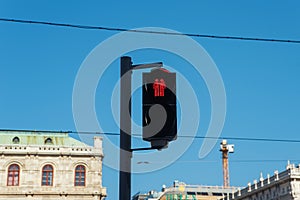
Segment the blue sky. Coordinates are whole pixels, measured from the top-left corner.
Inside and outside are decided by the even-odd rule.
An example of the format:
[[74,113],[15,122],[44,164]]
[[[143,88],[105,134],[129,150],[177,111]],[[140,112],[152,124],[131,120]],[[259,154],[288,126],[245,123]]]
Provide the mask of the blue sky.
[[[83,61],[98,44],[117,33],[108,31],[89,30],[0,22],[0,89],[1,93],[0,104],[0,129],[65,130],[76,130],[72,112],[72,92],[77,73]],[[132,1],[128,2],[72,1],[32,1],[1,0],[0,5],[0,17],[44,21],[122,28],[161,27],[187,33],[300,40],[300,27],[298,23],[300,16],[298,9],[300,5],[299,1],[232,1],[228,2],[216,1]],[[226,89],[227,109],[225,124],[221,136],[226,137],[275,138],[282,139],[299,139],[300,85],[300,73],[299,44],[258,42],[192,38],[204,48],[214,61],[220,72]],[[132,174],[132,193],[160,188],[162,184],[171,185],[173,180],[179,180],[189,184],[222,185],[222,175],[221,156],[217,144],[208,156],[200,160],[198,155],[202,140],[196,139],[184,154],[174,163],[160,170],[146,173]],[[236,152],[230,156],[230,173],[231,185],[242,186],[258,178],[260,172],[272,174],[275,169],[283,170],[287,162],[240,162],[246,160],[300,160],[298,154],[298,143],[228,141],[235,144]],[[146,49],[126,54],[133,57],[134,64],[161,61],[184,75],[194,88],[200,103],[201,119],[197,135],[204,136],[210,120],[210,97],[202,77],[195,74],[189,63],[173,54],[156,50]],[[119,70],[119,63],[116,59],[110,66],[99,83],[95,99],[97,115],[106,132],[118,132],[118,128],[112,117],[109,98],[118,78]],[[118,199],[118,172],[104,165],[103,174],[103,183],[108,189],[109,200]],[[139,96],[137,92],[134,119],[139,122]],[[118,145],[119,137],[111,136],[107,139]],[[134,140],[134,146],[147,145],[149,144]],[[183,140],[179,138],[170,145],[175,146]],[[106,159],[113,155],[104,150]],[[135,73],[134,77],[138,82],[140,73]],[[144,168],[150,168],[154,164],[150,162]],[[162,157],[158,162],[163,162],[166,158]],[[136,160],[132,165],[137,165]]]

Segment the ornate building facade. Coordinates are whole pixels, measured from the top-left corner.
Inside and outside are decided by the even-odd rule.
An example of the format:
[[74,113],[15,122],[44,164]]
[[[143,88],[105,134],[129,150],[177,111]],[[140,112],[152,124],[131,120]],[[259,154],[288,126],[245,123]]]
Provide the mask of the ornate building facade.
[[254,180],[252,184],[248,182],[248,186],[236,192],[231,196],[224,199],[225,200],[300,200],[300,166],[296,166],[292,164],[288,164],[285,171],[281,172],[275,171],[273,176],[268,175],[265,179],[261,173],[259,180]]
[[94,146],[89,146],[71,137],[65,132],[33,131],[0,131],[0,152],[1,156],[0,163],[0,200],[22,200],[26,199],[35,200],[57,200],[61,199],[100,200],[106,196],[106,189],[102,185],[102,161],[103,157],[102,144],[102,137],[94,137]]

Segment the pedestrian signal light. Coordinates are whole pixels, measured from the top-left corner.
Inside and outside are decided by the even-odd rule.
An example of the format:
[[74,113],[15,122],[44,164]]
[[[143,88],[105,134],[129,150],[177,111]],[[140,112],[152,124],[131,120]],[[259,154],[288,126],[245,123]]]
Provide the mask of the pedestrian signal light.
[[143,87],[142,91],[143,115],[143,140],[151,142],[152,147],[157,147],[167,145],[169,141],[175,140],[177,137],[177,124],[176,101],[176,73],[172,73],[164,69],[160,68],[159,69],[155,69],[148,73],[143,73]]

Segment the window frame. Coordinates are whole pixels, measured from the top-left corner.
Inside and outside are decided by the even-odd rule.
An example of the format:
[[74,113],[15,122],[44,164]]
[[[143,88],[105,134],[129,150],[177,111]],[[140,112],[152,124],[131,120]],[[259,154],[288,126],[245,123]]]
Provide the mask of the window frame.
[[[7,175],[7,186],[19,186],[20,182],[20,167],[19,165],[14,163],[15,164],[11,164],[8,166]],[[15,183],[15,180],[17,176],[17,183]],[[12,179],[10,182],[10,177],[12,177]],[[12,168],[14,167],[17,167],[17,169]]]
[[[86,185],[86,166],[82,165],[78,165],[75,167],[74,180],[74,186],[85,187]],[[76,175],[78,172],[79,174],[79,178],[77,179],[79,179],[77,182]]]
[[[41,180],[41,186],[53,186],[54,174],[54,168],[51,164],[47,164],[45,165],[44,165],[42,169]],[[50,184],[48,181],[48,177],[51,175]],[[44,173],[46,174],[45,178],[47,179],[45,179],[46,181],[44,185]],[[47,167],[51,167],[51,170],[45,169]]]

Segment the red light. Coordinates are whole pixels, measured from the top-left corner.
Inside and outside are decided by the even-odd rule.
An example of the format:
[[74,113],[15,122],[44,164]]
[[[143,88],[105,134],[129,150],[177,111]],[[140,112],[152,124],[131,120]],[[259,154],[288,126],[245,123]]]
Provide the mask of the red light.
[[154,84],[153,82],[154,96],[156,97],[160,96],[164,96],[165,93],[164,93],[166,86],[164,79],[155,79]]

